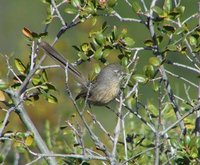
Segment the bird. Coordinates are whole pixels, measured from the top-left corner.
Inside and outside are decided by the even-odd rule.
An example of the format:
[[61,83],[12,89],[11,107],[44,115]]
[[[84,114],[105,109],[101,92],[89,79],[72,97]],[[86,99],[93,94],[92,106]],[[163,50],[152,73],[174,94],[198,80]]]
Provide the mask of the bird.
[[44,41],[39,42],[39,47],[42,48],[45,53],[55,60],[62,64],[63,68],[67,66],[69,70],[74,76],[78,78],[78,80],[81,84],[81,90],[79,94],[77,95],[75,99],[84,98],[85,100],[86,98],[89,105],[91,104],[99,106],[106,105],[116,98],[118,95],[120,91],[121,83],[125,73],[124,74],[124,69],[120,64],[114,63],[109,64],[103,68],[101,70],[97,76],[91,81],[89,81],[71,64],[56,50],[48,43]]

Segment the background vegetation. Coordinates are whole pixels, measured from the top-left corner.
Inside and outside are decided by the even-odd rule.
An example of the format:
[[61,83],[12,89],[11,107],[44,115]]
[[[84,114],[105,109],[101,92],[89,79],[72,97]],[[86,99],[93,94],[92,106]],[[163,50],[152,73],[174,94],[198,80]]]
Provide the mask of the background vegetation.
[[[197,0],[154,0],[150,1],[140,0],[93,0],[89,1],[85,0],[57,1],[51,0],[35,1],[19,0],[15,2],[3,0],[0,3],[0,12],[1,16],[0,23],[0,63],[1,67],[0,74],[0,104],[1,108],[0,115],[0,162],[7,164],[48,164],[111,164],[166,164],[200,164],[200,156],[199,149],[200,145],[199,136],[200,119],[198,111],[200,106],[198,98],[200,98],[199,79],[200,68],[199,47],[199,5]],[[108,105],[117,112],[115,113],[104,107],[91,106],[91,109],[80,102],[74,102],[73,98],[81,90],[70,74],[66,83],[65,72],[54,61],[44,55],[37,45],[40,40],[48,41],[71,62],[76,64],[78,69],[91,80],[99,72],[101,67],[109,63],[117,62],[124,66],[129,74],[122,89],[122,93],[119,97],[119,102],[114,101]],[[122,118],[117,117],[116,113],[121,114]],[[84,113],[80,113],[83,109]]]

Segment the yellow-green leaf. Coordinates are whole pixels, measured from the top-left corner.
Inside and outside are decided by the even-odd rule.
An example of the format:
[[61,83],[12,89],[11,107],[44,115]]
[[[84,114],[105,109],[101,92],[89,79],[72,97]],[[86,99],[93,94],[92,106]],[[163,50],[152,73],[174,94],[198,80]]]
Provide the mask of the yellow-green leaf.
[[159,66],[160,64],[160,60],[156,57],[153,57],[149,58],[149,63],[154,66]]
[[34,138],[32,135],[30,135],[26,137],[25,142],[26,147],[27,146],[31,146],[33,144]]
[[26,70],[26,68],[25,67],[21,61],[22,60],[16,59],[15,60],[15,65],[18,70],[21,74],[24,74]]

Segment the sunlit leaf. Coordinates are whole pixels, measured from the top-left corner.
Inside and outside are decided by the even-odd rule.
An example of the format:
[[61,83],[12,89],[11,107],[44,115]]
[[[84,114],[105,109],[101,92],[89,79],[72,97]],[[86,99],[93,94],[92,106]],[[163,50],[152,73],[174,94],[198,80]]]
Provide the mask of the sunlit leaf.
[[137,13],[141,12],[141,7],[138,2],[134,1],[133,0],[132,7],[133,11],[135,11]]
[[78,12],[76,8],[71,7],[67,7],[64,11],[69,14],[76,14]]
[[102,45],[104,41],[104,34],[103,36],[102,32],[97,32],[95,36],[95,40],[98,45]]
[[0,89],[4,89],[8,88],[9,84],[8,82],[2,79],[0,79]]
[[25,145],[27,146],[31,146],[33,144],[34,138],[32,135],[28,135],[25,140]]
[[144,46],[151,47],[153,46],[153,44],[152,40],[145,40],[144,44],[146,45]]
[[0,101],[5,101],[5,95],[4,95],[3,91],[0,90]]
[[125,44],[129,47],[132,47],[135,43],[135,42],[132,38],[128,37],[125,37],[124,40]]
[[177,46],[175,44],[171,44],[167,46],[167,49],[171,51],[176,51],[177,50]]
[[48,95],[46,98],[49,103],[54,103],[54,104],[58,102],[57,98],[56,97],[52,95]]
[[98,74],[101,70],[101,66],[100,68],[99,64],[95,64],[95,70],[94,68],[95,72],[96,73]]
[[117,1],[118,0],[107,0],[107,5],[110,7],[114,7],[116,5]]
[[168,14],[172,9],[172,0],[166,0],[164,1],[163,10],[166,11]]
[[198,42],[195,36],[191,35],[190,37],[189,35],[189,41],[192,46],[196,46]]
[[22,60],[16,59],[15,60],[15,65],[18,70],[21,74],[24,74],[26,70],[26,69],[24,65],[21,61]]
[[80,0],[71,0],[71,4],[76,8],[79,8],[81,4]]
[[147,80],[143,75],[135,74],[134,76],[133,74],[133,79],[137,82],[141,83],[145,83]]
[[94,54],[94,58],[98,60],[99,59],[101,58],[103,53],[102,48],[99,48],[99,50],[98,48]]
[[150,57],[149,59],[149,63],[154,66],[159,66],[160,64],[160,60],[156,57]]

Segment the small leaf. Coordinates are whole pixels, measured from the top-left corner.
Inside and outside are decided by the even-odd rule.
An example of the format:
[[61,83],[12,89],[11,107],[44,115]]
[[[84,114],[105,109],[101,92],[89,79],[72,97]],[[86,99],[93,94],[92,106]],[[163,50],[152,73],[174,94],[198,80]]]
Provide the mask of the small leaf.
[[31,146],[33,143],[34,139],[32,135],[28,135],[25,140],[25,145],[27,146]]
[[135,43],[135,42],[132,38],[128,37],[125,37],[124,40],[125,44],[129,47],[132,47]]
[[163,38],[163,36],[157,36],[156,40],[157,40],[158,45],[162,42]]
[[167,13],[163,11],[160,7],[156,6],[155,5],[152,9],[156,14],[157,12],[157,14],[160,18],[164,18],[167,17]]
[[49,103],[54,103],[54,104],[58,102],[57,98],[56,97],[52,95],[48,95],[47,98],[46,98]]
[[192,46],[197,46],[198,41],[197,40],[195,37],[196,36],[191,35],[190,37],[189,35],[189,41]]
[[101,66],[100,68],[99,64],[95,64],[95,69],[94,69],[96,74],[98,74],[101,70]]
[[127,99],[126,104],[129,108],[133,108],[135,106],[136,102],[135,98],[131,97]]
[[163,7],[164,11],[166,11],[168,14],[172,9],[172,0],[165,0],[164,3]]
[[80,4],[80,0],[71,0],[71,4],[76,8],[80,8],[81,2]]
[[154,66],[159,66],[160,64],[160,60],[156,57],[153,57],[149,58],[149,63]]
[[0,101],[5,101],[6,99],[5,100],[5,96],[3,92],[3,91],[0,90]]
[[148,103],[147,107],[150,112],[151,110],[151,112],[154,118],[155,117],[158,115],[158,110],[155,105],[151,104],[153,103]]
[[128,58],[127,57],[123,57],[121,61],[122,62],[122,66],[124,66],[124,67],[128,65]]
[[149,78],[153,78],[154,74],[154,67],[151,65],[146,65],[144,68],[145,75]]
[[185,33],[185,28],[183,27],[179,27],[181,28],[177,28],[175,32],[175,35],[179,35],[183,33],[184,31]]
[[9,83],[6,81],[2,79],[0,79],[0,89],[5,89],[9,87]]
[[76,8],[68,7],[64,10],[64,11],[69,14],[76,14],[78,12]]
[[111,52],[111,50],[109,49],[105,49],[103,52],[103,53],[102,57],[105,58],[107,58]]
[[132,7],[133,11],[137,12],[135,13],[140,13],[141,11],[141,7],[138,2],[134,1],[133,0]]
[[22,62],[20,61],[22,60],[16,59],[15,60],[15,65],[20,73],[23,74],[25,73],[26,69]]
[[82,60],[86,61],[88,58],[83,52],[79,52],[78,55]]
[[47,74],[45,70],[43,70],[42,73],[42,77],[44,81],[44,82],[48,82],[48,79]]
[[156,93],[157,92],[160,86],[157,82],[154,81],[153,84],[153,89]]
[[167,46],[167,50],[173,51],[177,51],[177,46],[173,44],[171,44]]
[[99,48],[99,50],[98,48],[94,54],[94,58],[97,60],[101,58],[103,53],[102,50],[102,48]]
[[102,32],[97,32],[95,36],[95,40],[97,44],[101,46],[103,44],[104,40],[104,34],[103,36]]
[[153,44],[152,40],[145,40],[144,44],[146,45],[144,46],[151,47],[153,46]]
[[107,0],[107,3],[108,7],[114,7],[116,5],[117,1],[118,0]]
[[82,51],[84,52],[88,52],[90,49],[90,45],[87,43],[83,43],[81,46]]
[[32,78],[32,82],[34,86],[35,84],[35,86],[41,84],[42,84],[41,78],[38,76],[36,76]]
[[137,82],[141,83],[145,83],[147,79],[142,75],[136,74],[134,76],[133,74],[133,79]]

